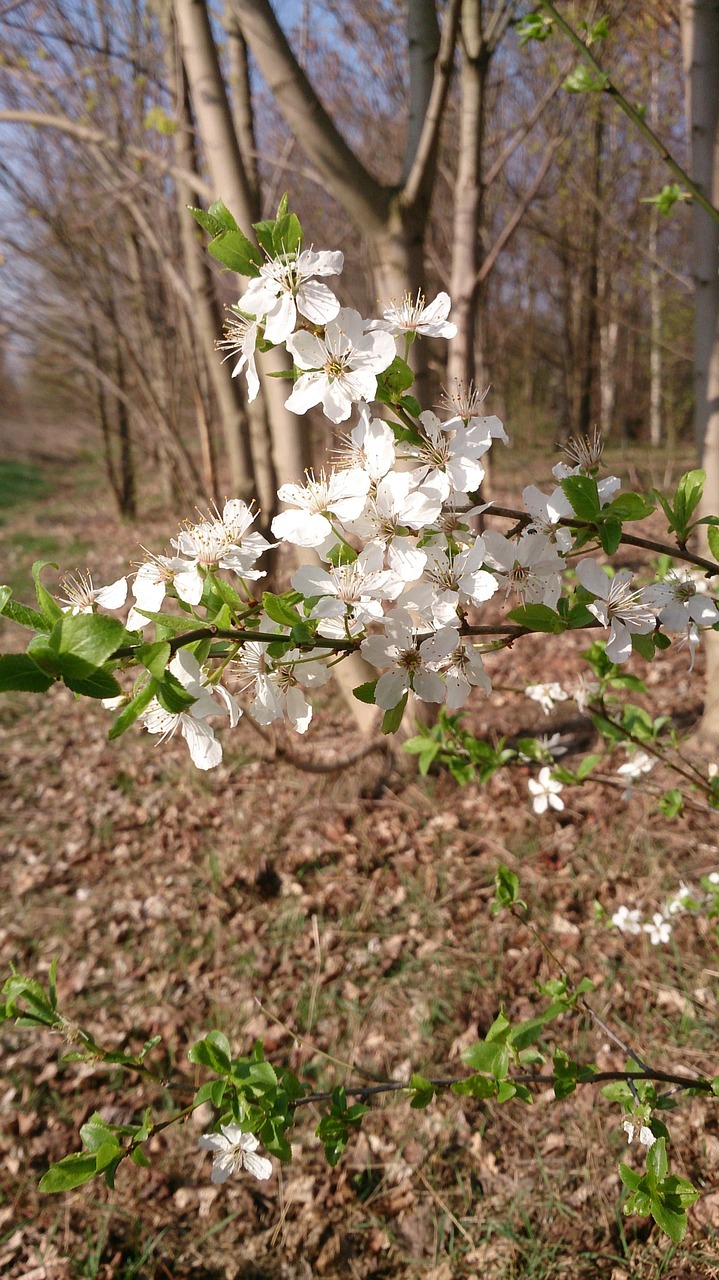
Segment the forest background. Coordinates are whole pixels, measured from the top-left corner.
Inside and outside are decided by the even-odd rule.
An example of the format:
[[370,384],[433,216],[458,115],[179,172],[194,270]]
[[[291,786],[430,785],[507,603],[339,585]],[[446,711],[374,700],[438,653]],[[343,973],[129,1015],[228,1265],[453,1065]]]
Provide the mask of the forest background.
[[[271,379],[253,407],[214,347],[238,282],[210,260],[187,207],[222,197],[243,226],[272,213],[285,190],[315,247],[344,250],[343,301],[366,314],[403,293],[450,291],[461,332],[415,371],[425,405],[458,378],[488,392],[486,407],[504,419],[514,445],[491,480],[499,496],[549,473],[559,441],[600,427],[618,467],[647,485],[668,483],[694,462],[692,215],[681,200],[657,199],[672,177],[603,93],[570,91],[578,55],[560,36],[523,45],[516,28],[525,10],[506,1],[429,3],[232,0],[223,10],[196,1],[0,3],[0,281],[0,440],[4,457],[3,553],[13,581],[27,580],[32,558],[87,557],[113,577],[149,531],[227,494],[259,498],[267,525],[279,483],[322,461],[331,443],[324,424],[287,416]],[[525,779],[457,792],[450,779],[386,789],[355,775],[311,783],[284,764],[267,766],[252,738],[210,784],[190,777],[182,761],[161,765],[144,739],[119,757],[64,699],[19,731],[28,700],[21,694],[3,715],[9,803],[3,946],[9,960],[43,966],[60,953],[74,996],[119,1040],[137,1025],[180,1043],[210,1024],[272,1043],[273,1020],[236,989],[249,976],[279,1017],[325,1048],[394,1071],[411,1043],[439,1062],[490,1021],[496,983],[516,996],[543,960],[526,929],[493,923],[479,941],[477,917],[499,853],[537,888],[556,877],[541,907],[563,958],[607,984],[615,1011],[647,1042],[697,1065],[715,1050],[712,940],[699,931],[671,962],[636,943],[631,980],[623,971],[627,944],[595,921],[594,901],[609,908],[639,881],[647,903],[683,875],[714,870],[715,838],[688,815],[670,828],[639,796],[613,814],[592,788],[558,826],[525,813]],[[612,1163],[595,1154],[597,1117],[583,1104],[570,1113],[561,1143],[549,1118],[533,1120],[532,1150],[551,1171],[539,1193],[515,1124],[456,1102],[407,1130],[387,1112],[345,1171],[328,1176],[311,1144],[281,1203],[240,1186],[220,1204],[198,1170],[191,1134],[164,1149],[150,1209],[128,1185],[111,1205],[76,1195],[63,1216],[37,1199],[34,1178],[99,1098],[14,1035],[10,1040],[9,1124],[0,1257],[11,1276],[267,1276],[317,1274],[468,1276],[717,1275],[719,1200],[710,1180],[690,1241],[678,1250],[622,1222]],[[679,13],[675,6],[630,4],[561,12],[587,34],[608,18],[592,49],[681,163],[690,165]],[[706,1119],[689,1109],[686,1158],[719,1167],[719,1139]],[[678,714],[689,728],[698,706],[679,658],[673,676]],[[520,670],[507,660],[507,684],[542,678],[548,660],[539,641]],[[330,705],[324,725],[346,737],[346,713]],[[105,997],[121,983],[125,1006],[109,1013]],[[653,1024],[640,991],[664,1011]],[[436,975],[437,996],[427,999],[426,972]],[[279,1053],[293,1038],[275,1027]]]

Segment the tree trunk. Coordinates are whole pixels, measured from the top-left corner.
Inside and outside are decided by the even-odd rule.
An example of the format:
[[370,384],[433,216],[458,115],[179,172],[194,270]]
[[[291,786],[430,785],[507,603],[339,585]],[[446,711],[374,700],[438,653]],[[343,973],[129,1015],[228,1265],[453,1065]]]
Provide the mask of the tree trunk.
[[[662,437],[662,386],[661,317],[660,273],[657,261],[658,249],[658,233],[659,213],[656,205],[652,205],[650,213],[649,244],[649,251],[651,259],[650,273],[650,443],[655,448],[660,445]],[[652,127],[656,132],[658,125],[659,77],[659,64],[655,62],[652,72],[650,107],[650,120]],[[652,163],[652,174],[656,173],[657,165]]]
[[[707,476],[701,514],[716,514],[719,510],[719,245],[719,225],[695,203],[693,211],[695,304],[694,364],[695,430],[697,449]],[[682,0],[682,19],[688,106],[691,128],[692,178],[714,205],[719,206],[719,6],[715,0]],[[707,686],[705,707],[699,733],[700,740],[713,749],[719,744],[719,633],[708,631],[705,635],[707,666]]]

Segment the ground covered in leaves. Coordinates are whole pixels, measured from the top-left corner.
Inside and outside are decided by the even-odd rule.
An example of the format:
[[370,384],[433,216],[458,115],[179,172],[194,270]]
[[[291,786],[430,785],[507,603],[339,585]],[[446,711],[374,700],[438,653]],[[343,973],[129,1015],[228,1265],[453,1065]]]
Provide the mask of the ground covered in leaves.
[[[668,822],[649,796],[591,783],[566,795],[565,811],[540,818],[531,812],[524,765],[461,789],[447,774],[421,779],[377,753],[347,772],[308,773],[274,752],[245,722],[226,743],[224,765],[205,776],[194,770],[181,740],[160,747],[139,729],[109,744],[107,714],[57,687],[49,697],[3,696],[0,708],[2,855],[0,862],[0,968],[43,978],[57,956],[61,1007],[106,1045],[137,1048],[151,1035],[163,1037],[154,1055],[181,1106],[204,1077],[186,1060],[189,1044],[215,1026],[241,1054],[261,1036],[268,1057],[322,1087],[357,1078],[351,1067],[379,1077],[462,1074],[460,1051],[486,1032],[502,1002],[513,1019],[532,1015],[534,980],[554,976],[553,964],[528,925],[489,910],[498,863],[518,872],[533,923],[573,978],[587,974],[596,985],[594,1007],[651,1065],[668,1070],[719,1074],[719,957],[714,929],[698,916],[683,917],[666,948],[610,930],[603,915],[623,902],[648,916],[685,881],[719,869],[717,820],[700,810]],[[616,1159],[639,1165],[622,1132],[620,1108],[586,1087],[559,1104],[548,1089],[528,1108],[446,1096],[423,1112],[379,1098],[335,1170],[328,1169],[309,1112],[298,1113],[293,1161],[262,1185],[244,1175],[213,1188],[209,1157],[197,1149],[206,1113],[155,1137],[150,1170],[121,1166],[113,1193],[99,1181],[62,1197],[39,1195],[36,1184],[50,1162],[79,1147],[78,1128],[95,1109],[113,1124],[133,1120],[150,1104],[159,1118],[169,1097],[109,1070],[60,1063],[62,1040],[6,1025],[0,1086],[0,1275],[15,1279],[304,1280],[314,1277],[450,1280],[603,1277],[618,1279],[719,1277],[719,1102],[684,1101],[671,1119],[672,1165],[702,1188],[684,1244],[671,1247],[650,1221],[623,1218]],[[117,524],[91,454],[58,456],[7,456],[0,469],[2,574],[31,602],[30,565],[38,557],[93,570],[99,581],[111,581],[138,555],[138,541],[162,551],[175,522],[156,510],[134,528]],[[467,722],[491,738],[510,730],[563,731],[571,767],[592,744],[592,725],[563,707],[552,719],[510,690],[579,671],[584,636],[531,638],[487,663],[499,691],[473,706]],[[688,729],[701,708],[701,659],[690,682],[681,652],[648,672],[653,713],[674,711]],[[286,739],[299,762],[327,758],[352,736],[342,703],[325,697],[307,740]],[[557,1027],[557,1044],[608,1069],[624,1069],[624,1054],[596,1027],[575,1018]],[[549,452],[533,456],[524,474],[549,480]],[[2,648],[17,647],[19,635],[9,623],[2,628]],[[500,474],[503,500],[518,495]]]

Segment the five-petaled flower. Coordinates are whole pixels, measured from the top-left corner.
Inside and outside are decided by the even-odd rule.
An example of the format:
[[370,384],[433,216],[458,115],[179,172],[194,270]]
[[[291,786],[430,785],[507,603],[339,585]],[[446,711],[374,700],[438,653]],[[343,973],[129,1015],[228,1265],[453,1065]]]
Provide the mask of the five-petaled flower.
[[533,797],[532,805],[535,813],[539,815],[544,814],[549,807],[559,810],[564,809],[564,803],[559,794],[563,788],[563,784],[551,777],[551,766],[544,766],[540,771],[537,780],[530,778],[528,782],[528,788]]
[[259,1180],[266,1180],[272,1175],[272,1162],[267,1158],[256,1154],[259,1142],[255,1135],[250,1132],[245,1132],[235,1123],[220,1125],[220,1132],[203,1134],[199,1140],[200,1149],[215,1152],[210,1180],[215,1184],[222,1184],[231,1176],[244,1168]]
[[301,374],[286,402],[286,407],[296,414],[304,414],[312,407],[321,403],[326,416],[333,424],[344,421],[349,417],[353,403],[374,400],[377,390],[377,377],[389,367],[395,357],[395,342],[390,334],[380,331],[366,333],[360,313],[344,307],[325,327],[324,338],[301,329],[288,338],[286,346]]

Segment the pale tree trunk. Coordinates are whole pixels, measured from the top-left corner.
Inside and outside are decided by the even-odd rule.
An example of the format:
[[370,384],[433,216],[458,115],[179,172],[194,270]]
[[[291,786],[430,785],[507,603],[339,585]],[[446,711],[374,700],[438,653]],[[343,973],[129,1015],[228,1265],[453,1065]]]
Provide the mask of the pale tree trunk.
[[599,296],[601,303],[601,321],[599,329],[599,385],[600,407],[600,428],[602,437],[606,438],[612,433],[616,398],[616,358],[619,327],[616,317],[616,291],[613,278],[610,272],[605,272],[600,261],[599,268]]
[[601,101],[595,101],[591,132],[592,158],[591,179],[591,190],[593,199],[589,213],[588,259],[584,276],[584,287],[580,305],[581,309],[579,363],[579,389],[577,421],[576,426],[581,434],[588,435],[592,428],[592,395],[595,371],[595,355],[597,331],[599,244],[601,213],[601,198],[603,127]]
[[[188,80],[198,130],[207,167],[218,198],[222,198],[248,235],[254,219],[254,194],[246,175],[222,76],[205,0],[173,0],[182,58]],[[263,456],[272,448],[278,477],[296,480],[302,475],[305,461],[297,420],[285,410],[286,389],[282,381],[267,375],[283,370],[282,352],[268,352],[258,365],[263,395],[247,407],[256,472],[260,472]],[[272,441],[269,445],[268,422]]]
[[259,221],[261,216],[260,187],[257,166],[256,142],[247,49],[241,30],[230,4],[226,2],[223,21],[228,43],[229,82],[233,122],[253,207],[253,221]]
[[[173,0],[184,65],[187,73],[198,129],[210,175],[219,197],[223,199],[248,235],[254,216],[252,191],[245,172],[204,0]],[[267,375],[287,367],[286,358],[279,349],[260,358],[258,365],[270,425],[276,471],[280,482],[299,480],[304,469],[305,450],[310,436],[297,418],[285,409],[287,389],[285,381]],[[367,735],[377,729],[377,709],[354,699],[352,689],[373,678],[376,672],[357,654],[352,654],[336,668],[337,680],[358,727]],[[253,450],[265,427],[259,419],[262,401],[258,399],[254,404]],[[314,554],[298,549],[298,562],[314,559]]]
[[450,395],[455,388],[467,391],[475,379],[475,347],[478,294],[478,275],[482,254],[482,208],[483,204],[482,161],[485,121],[486,82],[491,52],[484,38],[479,0],[463,0],[461,16],[461,56],[458,161],[454,190],[454,210],[452,236],[452,265],[450,289],[453,305],[452,317],[459,330],[450,345],[447,379]]
[[[695,203],[693,211],[694,227],[695,330],[694,347],[695,434],[698,452],[707,475],[701,514],[719,514],[719,225]],[[691,128],[692,178],[714,205],[719,206],[719,6],[715,0],[682,0],[682,21],[688,106]],[[707,667],[707,692],[699,738],[713,749],[719,742],[719,633],[705,632]]]
[[[214,346],[221,332],[221,317],[205,252],[198,241],[197,229],[187,210],[193,194],[185,184],[177,181],[178,215],[185,273],[192,297],[189,318],[197,340],[199,359],[204,362],[217,406],[228,465],[228,479],[232,494],[249,503],[258,495],[263,512],[272,512],[273,490],[264,492],[255,473],[247,423],[238,382],[231,377],[231,364],[222,361]],[[180,126],[175,135],[175,153],[180,167],[190,170],[196,168],[188,87],[184,70],[180,65],[175,88]],[[168,61],[176,65],[176,60],[170,57]]]
[[[289,44],[268,0],[230,0],[231,8],[262,75],[288,125],[328,190],[352,219],[367,243],[378,299],[400,301],[405,292],[415,295],[425,282],[424,239],[436,172],[439,132],[451,76],[460,0],[448,0],[441,35],[438,29],[435,0],[413,0],[408,6],[408,45],[410,93],[410,119],[400,182],[393,186],[383,185],[372,175],[336,128]],[[415,390],[420,400],[427,399],[427,344],[414,344],[411,353],[416,379]]]
[[[658,252],[658,235],[659,213],[656,205],[652,205],[650,215],[649,242],[649,251],[651,259],[650,274],[650,314],[651,320],[650,343],[650,443],[655,448],[660,445],[662,437],[662,396],[661,307],[660,274],[657,260]],[[656,132],[658,125],[659,81],[659,63],[655,62],[652,71],[650,106],[650,122]],[[653,176],[658,166],[653,162],[652,170]]]

